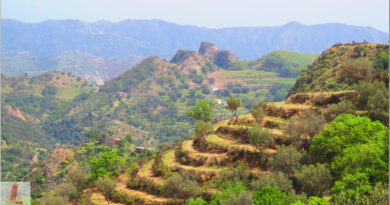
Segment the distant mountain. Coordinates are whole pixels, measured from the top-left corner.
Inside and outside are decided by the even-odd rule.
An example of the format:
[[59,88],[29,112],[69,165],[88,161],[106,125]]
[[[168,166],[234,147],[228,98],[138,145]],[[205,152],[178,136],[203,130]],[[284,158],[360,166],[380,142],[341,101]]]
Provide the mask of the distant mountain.
[[116,23],[103,21],[88,23],[76,20],[52,20],[31,24],[5,18],[2,22],[2,47],[3,55],[8,56],[29,55],[43,57],[54,57],[70,50],[77,50],[90,53],[97,56],[128,56],[134,54],[140,56],[157,56],[168,58],[174,55],[178,49],[195,50],[202,41],[214,42],[219,48],[233,52],[238,58],[247,60],[256,58],[274,50],[284,50],[308,53],[319,53],[336,43],[359,42],[364,40],[374,43],[388,43],[388,34],[370,27],[353,26],[335,23],[314,25],[305,25],[295,22],[289,23],[282,26],[268,27],[240,27],[216,29],[212,29],[201,27],[180,25],[159,20],[127,20]]
[[75,51],[67,51],[55,57],[42,57],[20,56],[11,57],[3,56],[2,59],[2,67],[3,65],[2,73],[6,75],[15,76],[20,76],[25,74],[25,73],[31,76],[38,75],[44,72],[55,70],[63,72],[70,72],[87,80],[95,82],[102,85],[105,80],[115,77],[126,70],[130,68],[142,60],[142,57],[134,55],[123,57],[113,57],[95,56],[87,52]]

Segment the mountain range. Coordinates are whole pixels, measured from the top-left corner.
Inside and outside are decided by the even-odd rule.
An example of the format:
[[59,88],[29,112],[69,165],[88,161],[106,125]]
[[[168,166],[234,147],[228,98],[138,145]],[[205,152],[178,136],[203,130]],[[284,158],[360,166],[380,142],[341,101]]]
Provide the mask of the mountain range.
[[2,19],[2,50],[4,56],[18,56],[53,57],[60,55],[67,51],[76,50],[90,53],[97,56],[125,56],[134,55],[146,57],[151,56],[159,56],[163,58],[168,58],[174,55],[178,49],[195,50],[202,41],[214,42],[220,49],[232,51],[238,58],[246,60],[253,59],[275,50],[284,50],[307,53],[319,53],[337,43],[360,42],[365,40],[372,43],[388,43],[388,33],[370,27],[354,26],[336,23],[312,25],[305,25],[295,22],[291,22],[281,26],[267,27],[238,27],[215,29],[194,26],[180,25],[159,20],[126,20],[115,23],[104,21],[89,23],[76,20],[49,20],[39,23],[29,23],[8,19]]

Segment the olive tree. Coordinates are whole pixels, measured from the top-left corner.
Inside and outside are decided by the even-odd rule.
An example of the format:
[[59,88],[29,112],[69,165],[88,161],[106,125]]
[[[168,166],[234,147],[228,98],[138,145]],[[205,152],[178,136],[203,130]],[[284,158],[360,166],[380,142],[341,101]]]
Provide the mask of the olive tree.
[[261,126],[257,125],[252,128],[250,128],[248,132],[249,132],[248,136],[249,140],[250,143],[260,150],[260,154],[262,155],[264,149],[270,147],[274,143],[274,139],[272,135],[269,131],[269,129],[263,128]]

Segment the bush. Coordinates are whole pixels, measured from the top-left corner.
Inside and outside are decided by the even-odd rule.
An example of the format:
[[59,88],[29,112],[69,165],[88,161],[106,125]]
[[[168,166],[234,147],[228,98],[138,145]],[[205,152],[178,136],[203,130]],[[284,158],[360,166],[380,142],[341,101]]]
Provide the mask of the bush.
[[378,81],[371,82],[365,81],[358,84],[356,89],[359,94],[358,103],[360,109],[367,110],[371,118],[377,120],[381,120],[386,125],[388,121],[388,111],[389,99],[388,90],[384,82]]
[[107,176],[102,176],[104,177],[99,177],[97,181],[96,180],[96,185],[97,187],[102,193],[109,202],[114,192],[117,185],[117,182],[109,177]]
[[78,191],[80,191],[84,189],[88,186],[89,181],[91,180],[91,176],[89,172],[86,170],[82,169],[79,167],[78,167],[74,169],[70,170],[67,176],[68,181],[74,185]]
[[260,150],[260,154],[262,155],[263,153],[263,149],[267,148],[273,145],[274,141],[274,139],[269,130],[265,128],[265,129],[258,125],[256,125],[248,130],[248,134],[249,142]]
[[165,181],[162,188],[162,192],[164,196],[169,197],[185,199],[199,195],[200,192],[198,187],[196,181],[189,179],[189,177],[184,177],[179,174],[175,174],[175,175],[168,177]]
[[69,203],[69,201],[65,198],[61,196],[56,195],[50,192],[46,194],[43,197],[38,200],[38,204],[41,205],[54,205],[52,204],[59,205],[68,205]]
[[228,106],[227,104],[226,109],[231,110],[229,111],[235,112],[235,115],[238,119],[238,111],[237,111],[240,106],[241,108],[241,100],[237,98],[233,97],[235,96],[231,94],[228,99],[227,102]]
[[327,122],[329,122],[333,120],[339,115],[346,113],[347,114],[353,114],[356,109],[355,105],[349,101],[345,99],[342,99],[341,102],[340,102],[336,104],[332,104],[328,105],[326,111],[324,112],[324,116]]
[[103,176],[107,174],[112,175],[117,175],[119,169],[122,165],[123,164],[123,160],[117,155],[115,151],[105,151],[102,156],[99,158],[94,157],[90,162],[91,166],[91,172],[93,177],[96,178]]
[[357,59],[353,59],[345,63],[342,67],[342,75],[352,80],[357,81],[366,79],[370,79],[370,78],[372,74],[372,69],[368,60],[361,58]]
[[285,134],[286,134],[292,138],[294,142],[301,144],[305,149],[309,148],[312,141],[312,138],[322,130],[325,123],[325,120],[323,116],[319,115],[318,115],[312,110],[308,110],[300,112],[296,118],[291,118],[288,123],[288,124],[284,130]]
[[55,186],[53,192],[67,199],[73,199],[75,195],[77,192],[76,188],[73,184],[69,183],[65,183]]
[[302,166],[301,170],[295,174],[295,176],[298,182],[302,187],[303,191],[307,193],[311,196],[322,196],[323,193],[330,188],[331,184],[331,177],[330,173],[326,167],[325,165],[316,163],[318,164],[312,165],[307,165]]
[[351,115],[349,114],[344,114],[339,116],[333,121],[325,127],[321,133],[314,137],[313,142],[310,148],[311,155],[315,157],[318,162],[331,162],[334,156],[342,153],[342,151],[346,148],[354,146],[357,144],[363,144],[367,143],[371,141],[375,141],[384,145],[387,144],[388,138],[388,129],[379,122],[373,122],[370,118]]
[[42,91],[42,95],[49,95],[53,96],[57,94],[58,92],[58,88],[56,86],[52,85],[47,85]]
[[300,166],[300,161],[302,157],[302,155],[295,147],[291,146],[285,147],[287,146],[280,146],[282,147],[278,147],[277,152],[272,156],[270,158],[267,164],[270,169],[274,171],[281,171],[285,173],[291,178],[294,174],[295,170],[299,170]]
[[287,195],[279,190],[279,188],[277,187],[265,186],[262,190],[254,192],[253,195],[253,204],[256,205],[265,205],[263,204],[272,205],[287,205],[291,204],[291,201]]
[[197,137],[203,137],[207,135],[213,131],[213,128],[211,124],[207,122],[201,121],[203,120],[198,120],[195,124],[195,132]]
[[[219,192],[216,192],[212,194],[210,203],[208,204],[223,204],[225,203],[232,198],[235,197],[235,198],[239,197],[242,193],[247,191],[245,186],[240,182],[225,181],[217,188],[219,188]],[[244,193],[243,199],[246,198],[245,194]]]
[[267,186],[275,187],[279,187],[281,191],[287,193],[293,190],[292,182],[285,174],[281,172],[277,172],[277,173],[268,174],[263,176],[258,180],[252,182],[251,185],[251,189],[255,191],[259,191],[266,187]]
[[229,169],[221,171],[219,178],[219,181],[222,183],[228,181],[235,182],[233,183],[239,182],[243,183],[245,185],[249,184],[249,182],[253,176],[252,177],[252,173],[247,166],[244,166],[238,163],[236,163]]
[[252,197],[250,193],[246,191],[242,191],[238,196],[231,194],[229,198],[224,201],[221,202],[221,205],[252,205],[253,203]]
[[198,198],[193,199],[195,198],[191,198],[187,200],[184,204],[185,205],[207,205],[207,202],[200,197],[196,197]]
[[252,116],[256,119],[257,122],[261,122],[263,119],[265,114],[264,113],[263,109],[260,107],[256,107],[252,108],[250,112]]

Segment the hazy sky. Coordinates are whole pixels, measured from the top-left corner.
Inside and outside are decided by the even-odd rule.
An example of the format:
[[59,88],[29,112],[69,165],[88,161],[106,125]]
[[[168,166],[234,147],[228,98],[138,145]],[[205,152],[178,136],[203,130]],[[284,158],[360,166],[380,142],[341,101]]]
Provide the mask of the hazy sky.
[[28,22],[38,22],[50,19],[78,19],[89,22],[101,20],[106,20],[116,22],[126,19],[159,19],[180,24],[204,26],[210,28],[214,28],[238,26],[270,26],[281,25],[291,21],[296,21],[306,24],[315,24],[337,22],[353,25],[370,26],[388,32],[389,30],[389,0],[233,0],[113,0],[2,0],[1,14],[3,18],[10,18]]

